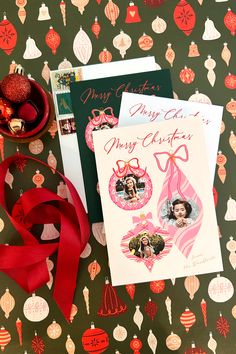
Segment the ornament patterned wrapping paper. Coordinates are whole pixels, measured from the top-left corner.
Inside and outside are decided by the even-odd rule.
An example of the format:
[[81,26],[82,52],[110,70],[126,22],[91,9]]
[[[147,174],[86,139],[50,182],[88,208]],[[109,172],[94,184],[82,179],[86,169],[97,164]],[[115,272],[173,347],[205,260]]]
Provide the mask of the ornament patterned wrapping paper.
[[[113,0],[120,10],[114,27],[106,16],[104,10],[109,0],[90,0],[85,7],[82,15],[70,0],[44,1],[46,9],[39,20],[39,10],[42,6],[42,0],[29,1],[25,0],[10,1],[2,0],[0,4],[0,33],[5,32],[0,41],[1,79],[14,67],[20,64],[24,67],[25,73],[39,82],[50,91],[50,87],[41,73],[47,60],[49,70],[57,70],[67,66],[76,67],[82,65],[73,53],[73,41],[81,26],[90,38],[92,45],[92,55],[87,64],[100,64],[99,54],[103,51],[102,60],[107,60],[112,57],[112,62],[122,59],[119,50],[113,46],[113,39],[123,30],[132,40],[131,46],[126,52],[125,59],[139,58],[148,55],[154,55],[159,68],[170,68],[173,87],[176,95],[182,100],[192,99],[224,106],[219,150],[227,159],[224,167],[226,171],[224,184],[216,173],[214,184],[218,196],[217,215],[224,270],[219,276],[230,280],[235,288],[234,248],[227,245],[231,238],[236,240],[235,229],[236,201],[235,182],[236,177],[234,143],[236,109],[235,80],[236,70],[235,23],[236,5],[234,0],[186,0],[195,13],[195,26],[189,36],[177,26],[174,20],[174,11],[181,0],[133,0],[134,4],[137,8],[141,22],[125,23],[129,1]],[[104,229],[100,224],[96,236],[92,236],[90,240],[92,251],[89,257],[81,260],[80,264],[81,268],[70,325],[65,321],[56,305],[51,299],[51,291],[46,286],[37,291],[37,295],[46,299],[50,309],[49,316],[41,322],[35,323],[30,322],[23,316],[23,305],[29,296],[18,287],[13,281],[1,273],[1,297],[5,294],[7,287],[15,300],[15,306],[7,320],[2,309],[0,313],[0,326],[4,328],[0,333],[0,343],[5,349],[5,353],[32,353],[32,342],[35,338],[35,329],[39,338],[44,339],[38,349],[44,348],[44,354],[59,353],[87,353],[88,346],[82,347],[85,332],[94,340],[105,340],[107,349],[104,353],[131,353],[135,343],[140,349],[140,353],[154,353],[156,337],[157,341],[156,354],[204,352],[222,354],[232,354],[235,348],[236,305],[234,296],[227,300],[224,295],[227,287],[217,295],[225,301],[218,303],[212,300],[208,293],[208,287],[211,281],[217,278],[217,274],[199,275],[200,286],[192,301],[185,287],[185,278],[166,280],[161,292],[153,293],[148,283],[130,285],[128,289],[132,289],[132,298],[123,286],[117,288],[118,296],[127,304],[128,310],[117,317],[100,318],[97,313],[100,306],[105,277],[109,275]],[[25,154],[35,154],[46,163],[50,149],[57,159],[57,169],[62,170],[62,160],[60,152],[57,126],[54,122],[49,131],[34,144],[18,144],[0,139],[0,153],[1,159],[15,153],[17,147]],[[28,166],[23,174],[12,174],[11,182],[12,188],[6,186],[9,203],[19,197],[21,188],[24,191],[35,186],[31,180],[39,166]],[[18,238],[8,221],[5,214],[0,210],[0,231],[1,243],[17,244]],[[39,171],[45,178],[44,185],[66,197],[66,191],[60,180],[56,181],[50,170],[43,170]],[[61,40],[55,55],[46,44],[45,37],[51,25],[60,36]],[[187,307],[196,317],[196,322],[187,333],[179,318]],[[209,55],[215,60],[215,85],[211,85],[207,78],[208,70],[203,66]],[[137,42],[144,32],[152,38],[154,44],[148,51],[142,51]],[[54,340],[48,337],[47,330],[54,320],[62,327],[62,335]],[[158,306],[158,312],[153,321],[147,315],[144,308],[150,297]],[[185,66],[195,73],[194,81],[188,84],[181,81],[179,75]],[[88,266],[95,258],[100,265],[101,270],[94,280],[89,279]],[[117,341],[113,336],[113,331],[118,325],[127,331],[127,337],[122,341]],[[137,304],[144,318],[140,332],[133,320]],[[87,314],[83,293],[85,286],[90,289],[90,315]],[[98,39],[91,30],[96,15],[101,28]],[[29,59],[23,59],[28,35],[32,39],[29,43]],[[9,22],[6,28],[2,22],[4,11]],[[148,340],[150,328],[155,337],[150,345]],[[151,25],[158,15],[159,21],[153,25],[160,33],[155,32]],[[10,36],[6,46],[3,40],[9,32]],[[187,30],[192,28],[186,16]],[[44,228],[39,228],[39,238]],[[193,41],[195,46],[188,49]],[[228,210],[227,219],[223,218]],[[105,56],[106,50],[111,54]],[[188,71],[183,75],[184,81]],[[91,328],[94,321],[95,330]],[[56,258],[53,262],[56,267]],[[147,47],[151,42],[150,38]]]

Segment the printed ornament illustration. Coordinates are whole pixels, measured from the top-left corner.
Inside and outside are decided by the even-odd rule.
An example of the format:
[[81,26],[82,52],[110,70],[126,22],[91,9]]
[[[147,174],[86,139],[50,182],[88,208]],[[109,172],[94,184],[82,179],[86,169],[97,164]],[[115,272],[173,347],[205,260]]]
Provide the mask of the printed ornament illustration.
[[217,172],[218,176],[223,184],[225,184],[224,183],[226,179],[227,172],[225,167],[223,166],[225,165],[227,161],[227,157],[221,152],[223,151],[219,151],[218,153],[216,162],[218,166]]
[[106,236],[105,234],[104,223],[102,222],[98,223],[93,223],[92,226],[92,232],[94,236],[98,243],[102,245],[102,246],[106,246],[107,242],[106,241]]
[[20,20],[22,24],[24,24],[26,17],[26,12],[25,7],[27,3],[27,0],[16,0],[15,2],[19,9],[18,10],[18,17]]
[[88,267],[88,271],[90,275],[90,279],[93,280],[94,280],[96,276],[100,273],[101,269],[101,267],[97,261],[98,260],[95,260],[89,264]]
[[72,306],[70,316],[70,322],[72,323],[74,319],[78,312],[78,307],[74,304],[72,304]]
[[[109,193],[112,200],[119,208],[126,210],[137,210],[146,205],[151,197],[152,193],[152,183],[150,178],[145,168],[140,167],[138,158],[135,157],[127,161],[121,160],[116,160],[116,166],[113,170],[113,174],[110,179],[109,184]],[[143,216],[142,214],[141,219],[135,219],[138,221],[146,223],[144,214]]]
[[98,328],[97,329],[92,321],[91,326],[91,328],[86,330],[83,334],[82,337],[82,345],[85,351],[89,354],[100,354],[106,351],[109,346],[109,340],[107,332],[105,330]]
[[60,9],[63,21],[64,26],[66,26],[66,4],[64,0],[61,0],[60,3]]
[[54,54],[55,56],[58,47],[59,47],[61,40],[61,38],[58,32],[57,33],[51,25],[45,37],[45,41],[48,47],[51,49],[53,55]]
[[79,11],[82,16],[83,14],[83,13],[85,9],[85,8],[89,2],[89,0],[71,0],[71,3],[78,8],[78,12]]
[[120,342],[124,341],[127,337],[127,331],[125,327],[121,326],[119,324],[114,328],[113,333],[113,335],[114,339]]
[[234,288],[232,283],[228,278],[220,276],[220,274],[217,274],[217,277],[213,278],[210,282],[208,286],[208,293],[210,298],[214,301],[218,303],[222,303],[227,301],[233,296],[234,292]]
[[172,324],[172,310],[171,306],[172,304],[172,300],[167,296],[166,300],[165,301],[166,311],[167,309],[169,323]]
[[185,84],[190,84],[194,81],[195,77],[195,75],[194,71],[190,68],[189,69],[186,65],[184,68],[184,69],[181,70],[179,76],[180,80]]
[[96,15],[95,20],[92,26],[91,25],[91,29],[97,39],[98,39],[101,28],[101,27],[98,21],[98,17]]
[[214,69],[216,66],[216,62],[212,57],[211,59],[211,55],[208,55],[208,56],[204,63],[205,68],[208,70],[207,77],[208,80],[212,87],[215,85],[216,75],[214,71]]
[[229,259],[230,263],[234,270],[236,269],[236,241],[232,238],[234,237],[230,236],[229,240],[226,244],[226,247],[229,252],[230,252]]
[[135,5],[133,1],[131,1],[128,6],[126,12],[126,17],[125,22],[128,23],[136,23],[141,22],[141,17],[140,19],[139,13],[138,6]]
[[14,309],[15,305],[15,300],[13,296],[11,294],[8,288],[7,288],[5,292],[2,296],[0,300],[0,305],[3,311],[6,318],[9,318],[9,316],[12,310]]
[[152,24],[152,29],[155,33],[159,34],[164,33],[167,27],[167,25],[166,21],[158,16],[155,16],[157,17],[153,20],[151,26]]
[[235,154],[236,154],[236,137],[233,131],[231,131],[230,134],[229,140],[229,144]]
[[75,344],[73,340],[71,339],[70,335],[67,335],[67,339],[65,345],[66,350],[68,354],[75,354]]
[[118,18],[120,12],[119,8],[116,3],[115,4],[112,0],[108,0],[108,2],[104,9],[105,16],[111,21],[112,26],[115,26],[117,18]]
[[119,297],[117,293],[116,288],[112,286],[108,279],[106,279],[105,282],[102,293],[102,299],[100,308],[98,311],[98,315],[102,317],[115,316],[119,315],[127,311],[127,307]]
[[165,281],[163,280],[158,280],[154,281],[151,281],[149,284],[150,290],[154,293],[158,294],[163,292],[165,289]]
[[197,44],[196,44],[193,40],[189,46],[189,50],[188,57],[196,57],[200,56],[200,55]]
[[79,61],[83,64],[87,64],[91,57],[92,53],[92,43],[89,37],[86,32],[82,29],[82,26],[81,26],[79,31],[76,35],[73,42],[73,50],[75,55]]
[[146,33],[142,33],[144,34],[138,39],[138,43],[139,47],[141,50],[146,51],[150,50],[153,46],[153,41],[152,37],[146,34]]
[[209,104],[213,104],[212,103],[210,99],[206,94],[202,93],[200,93],[198,89],[196,89],[194,94],[189,97],[188,101],[193,102]]
[[226,338],[230,331],[230,325],[227,319],[223,316],[221,312],[219,313],[219,317],[216,322],[216,329],[218,330],[219,334],[225,338]]
[[173,332],[171,332],[171,333],[166,339],[166,345],[169,350],[174,351],[178,350],[181,346],[182,340],[181,342],[181,338],[178,335]]
[[19,343],[21,347],[23,344],[23,337],[22,333],[23,335],[22,331],[23,333],[22,328],[22,322],[18,317],[16,321],[15,325],[16,323],[16,328],[19,340]]
[[146,313],[150,318],[153,321],[155,317],[156,316],[158,311],[158,307],[156,303],[150,298],[149,299],[146,303],[144,309]]
[[194,325],[196,321],[196,317],[194,313],[188,308],[186,308],[184,312],[181,314],[180,319],[181,324],[185,327],[186,332],[189,332],[190,328]]
[[139,350],[141,349],[143,345],[142,346],[142,341],[139,339],[138,339],[137,335],[134,335],[133,338],[130,343],[130,347],[133,351],[133,354],[139,354],[140,352]]
[[233,198],[232,199],[230,195],[229,198],[227,202],[227,208],[226,213],[224,217],[225,220],[228,221],[235,221],[236,219],[236,202]]
[[226,105],[226,109],[232,116],[234,120],[236,117],[236,99],[235,101],[232,97],[231,99]]
[[201,310],[203,318],[203,321],[206,328],[207,326],[207,304],[205,300],[203,298],[201,301],[200,307],[201,305]]
[[35,354],[40,354],[44,353],[45,345],[45,344],[42,338],[38,336],[36,331],[35,330],[35,335],[33,339],[32,340],[31,345],[32,349]]
[[108,48],[104,48],[99,54],[99,60],[101,63],[105,63],[113,61],[112,60],[112,56],[111,52],[106,49]]
[[173,49],[172,48],[172,44],[170,43],[167,44],[167,49],[165,55],[166,60],[168,61],[171,66],[172,68],[173,66],[173,65],[175,58],[175,53]]
[[26,41],[26,48],[24,52],[23,57],[25,59],[30,59],[28,60],[39,58],[42,54],[42,53],[37,46],[35,40],[29,36],[28,35],[28,39]]
[[189,36],[192,32],[195,26],[196,20],[196,15],[194,10],[190,4],[185,0],[180,0],[178,4],[176,6],[174,10],[174,14],[173,15],[176,26],[186,35]]
[[143,321],[144,317],[140,309],[140,305],[136,305],[135,314],[134,312],[133,319],[134,323],[136,324],[139,330],[141,330],[141,328]]
[[8,20],[5,13],[4,12],[3,19],[0,23],[0,49],[1,49],[8,55],[10,55],[14,49],[17,43],[17,32],[15,28],[12,23]]
[[166,230],[158,226],[154,226],[154,224],[148,219],[152,219],[152,214],[148,213],[147,215],[141,214],[140,217],[133,216],[133,223],[136,224],[134,228],[128,231],[126,235],[122,237],[121,244],[121,249],[123,253],[129,260],[144,264],[151,273],[154,263],[157,261],[168,255],[173,245],[172,238]]
[[157,339],[155,335],[154,334],[150,328],[149,333],[147,340],[149,346],[153,354],[157,353],[156,352],[157,346]]
[[50,69],[48,65],[48,62],[46,61],[44,61],[44,65],[42,70],[41,75],[46,82],[48,84],[49,84],[50,78]]
[[48,7],[43,3],[42,3],[40,8],[39,9],[38,21],[43,21],[52,19],[51,18],[51,16],[50,16]]
[[23,306],[23,312],[25,316],[29,321],[34,322],[39,322],[43,320],[48,316],[49,312],[49,308],[48,304],[45,299],[41,298],[43,297],[37,296],[34,292],[31,297],[28,298],[25,302]]
[[188,276],[185,278],[184,285],[184,286],[186,290],[189,294],[190,299],[193,300],[195,294],[198,290],[200,286],[200,282],[198,278],[195,276]]
[[93,109],[91,112],[92,117],[89,116],[89,122],[86,127],[85,132],[85,138],[87,145],[91,151],[94,151],[93,139],[92,135],[93,131],[95,131],[107,129],[111,129],[116,126],[118,125],[118,120],[114,115],[113,108],[111,107],[107,107],[104,109]]
[[[162,189],[157,206],[157,213],[161,226],[166,229],[173,238],[173,242],[182,254],[187,258],[188,258],[196,239],[199,230],[201,226],[203,215],[203,209],[202,202],[193,188],[187,178],[181,170],[179,164],[188,162],[189,156],[187,146],[183,144],[178,147],[174,152],[158,152],[154,154],[158,168],[162,172],[166,174]],[[179,221],[174,218],[172,207],[173,207],[172,203],[178,203],[179,198],[185,202],[186,214],[178,227],[175,224]]]
[[126,290],[131,299],[134,300],[135,293],[136,289],[136,285],[134,284],[126,284],[125,287]]
[[213,21],[208,18],[207,19],[205,22],[205,29],[203,34],[202,37],[203,40],[215,40],[221,37],[221,33],[217,30]]
[[3,327],[1,327],[0,330],[0,345],[1,351],[5,351],[5,347],[9,344],[11,340],[11,336],[8,330],[7,330]]
[[232,36],[235,36],[236,32],[236,14],[230,9],[232,8],[228,8],[228,10],[224,18],[224,23],[226,27],[230,32]]
[[163,3],[167,0],[143,0],[144,4],[145,5],[151,7],[158,7],[163,4],[165,4]]
[[114,37],[113,42],[113,46],[117,49],[118,49],[122,58],[124,58],[126,54],[126,52],[130,47],[132,43],[132,41],[131,37],[122,30],[121,29],[120,34]]
[[191,348],[189,348],[183,353],[186,354],[207,354],[207,352],[203,349],[200,347],[196,347],[194,340],[191,345]]
[[236,75],[229,73],[228,74],[225,78],[224,81],[224,83],[226,87],[227,88],[232,90],[236,89]]
[[60,337],[62,333],[62,329],[60,325],[54,320],[53,321],[50,325],[49,325],[47,329],[47,333],[48,337],[52,339],[56,339]]
[[223,48],[221,53],[221,57],[225,62],[228,67],[230,62],[231,56],[231,52],[229,48],[228,49],[228,44],[226,42],[223,44]]
[[216,354],[217,343],[215,339],[214,339],[211,330],[209,333],[208,348],[214,353],[212,354]]

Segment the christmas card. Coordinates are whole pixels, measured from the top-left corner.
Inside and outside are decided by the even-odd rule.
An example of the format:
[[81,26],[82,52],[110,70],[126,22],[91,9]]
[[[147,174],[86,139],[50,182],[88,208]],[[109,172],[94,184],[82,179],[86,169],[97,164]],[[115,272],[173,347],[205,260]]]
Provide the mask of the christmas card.
[[92,133],[98,130],[111,129],[118,126],[118,117],[122,92],[135,92],[150,95],[154,95],[166,97],[173,97],[170,74],[169,70],[155,70],[155,71],[105,78],[71,83],[71,98],[76,124],[82,170],[89,218],[92,223],[103,221],[97,174],[94,153]]
[[179,122],[183,119],[191,116],[202,121],[206,143],[206,152],[208,156],[210,171],[213,185],[214,178],[217,154],[222,121],[223,107],[215,105],[179,100],[168,98],[150,96],[128,93],[122,93],[122,98],[119,116],[119,126],[125,126],[151,122],[159,122],[172,120]]
[[[70,93],[70,82],[93,79],[140,72],[140,68],[144,71],[156,70],[157,66],[154,56],[148,56],[150,57],[139,58],[92,65],[88,65],[81,67],[71,67],[66,59],[62,66],[59,70],[50,70],[50,77],[55,109],[63,166],[65,175],[71,180],[79,193],[85,208],[87,210],[86,200],[81,166],[78,142],[76,132],[75,120],[72,108]],[[71,155],[76,162],[77,163],[71,163]],[[55,135],[56,126],[54,132]]]
[[113,285],[128,284],[222,271],[222,262],[212,189],[212,183],[208,163],[202,123],[199,119],[190,117],[186,119],[174,119],[167,121],[136,125],[109,130],[93,132],[93,139],[102,205],[111,274]]

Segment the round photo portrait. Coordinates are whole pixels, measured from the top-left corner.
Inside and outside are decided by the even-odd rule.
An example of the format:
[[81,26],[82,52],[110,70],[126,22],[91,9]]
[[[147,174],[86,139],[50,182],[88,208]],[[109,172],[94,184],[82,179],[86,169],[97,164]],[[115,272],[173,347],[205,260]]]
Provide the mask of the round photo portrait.
[[196,203],[196,202],[190,199],[187,200],[176,196],[162,206],[161,211],[161,218],[168,224],[174,226],[178,228],[184,228],[188,226],[193,224],[196,221],[199,214],[199,207]]
[[165,247],[165,243],[163,237],[160,235],[156,233],[157,234],[151,234],[147,231],[142,231],[130,240],[129,245],[129,249],[132,255],[133,255],[140,258],[144,258],[144,259],[157,256],[159,253],[163,251]]
[[125,210],[134,210],[139,209],[145,205],[149,200],[152,194],[152,183],[150,178],[146,171],[141,170],[143,171],[141,178],[137,175],[132,174],[128,174],[121,178],[118,178],[116,174],[114,173],[111,178],[109,184],[109,193],[112,200],[117,206]]

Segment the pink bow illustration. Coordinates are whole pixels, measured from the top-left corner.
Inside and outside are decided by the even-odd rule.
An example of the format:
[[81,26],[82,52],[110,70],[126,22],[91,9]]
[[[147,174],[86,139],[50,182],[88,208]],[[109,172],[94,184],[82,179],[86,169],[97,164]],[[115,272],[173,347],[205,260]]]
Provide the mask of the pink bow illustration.
[[[93,117],[91,118],[89,115],[89,120],[92,121],[92,122],[94,126],[98,126],[105,122],[109,122],[107,123],[111,124],[115,123],[113,122],[114,116],[113,109],[112,107],[108,107],[103,110],[104,109],[93,109],[91,112]],[[109,114],[110,112],[110,115],[106,113],[108,111]],[[95,114],[98,113],[98,115]]]
[[133,223],[139,223],[146,224],[148,221],[148,219],[152,219],[152,214],[153,213],[149,212],[145,215],[146,214],[140,214],[140,217],[134,216],[132,218]]
[[[182,193],[180,188],[181,182],[181,172],[176,162],[177,158],[178,159],[184,162],[188,161],[189,157],[189,156],[186,144],[182,144],[173,152],[160,152],[154,153],[158,167],[162,172],[166,172],[170,167],[170,177],[168,183],[168,199],[171,200],[172,195],[171,190],[170,188],[172,179],[174,174],[174,169],[176,168],[178,174],[177,185],[177,190],[180,196],[184,199],[185,199],[183,194]],[[167,157],[167,159],[165,162],[164,167],[162,167],[159,157],[161,155],[165,157]]]
[[[135,175],[138,171],[139,171],[140,167],[139,163],[138,158],[133,158],[128,161],[121,160],[117,160],[116,162],[117,168],[117,172],[113,167],[113,171],[118,178],[121,178],[127,175],[128,171],[129,171]],[[146,172],[146,167],[144,172],[140,177],[144,176]]]

